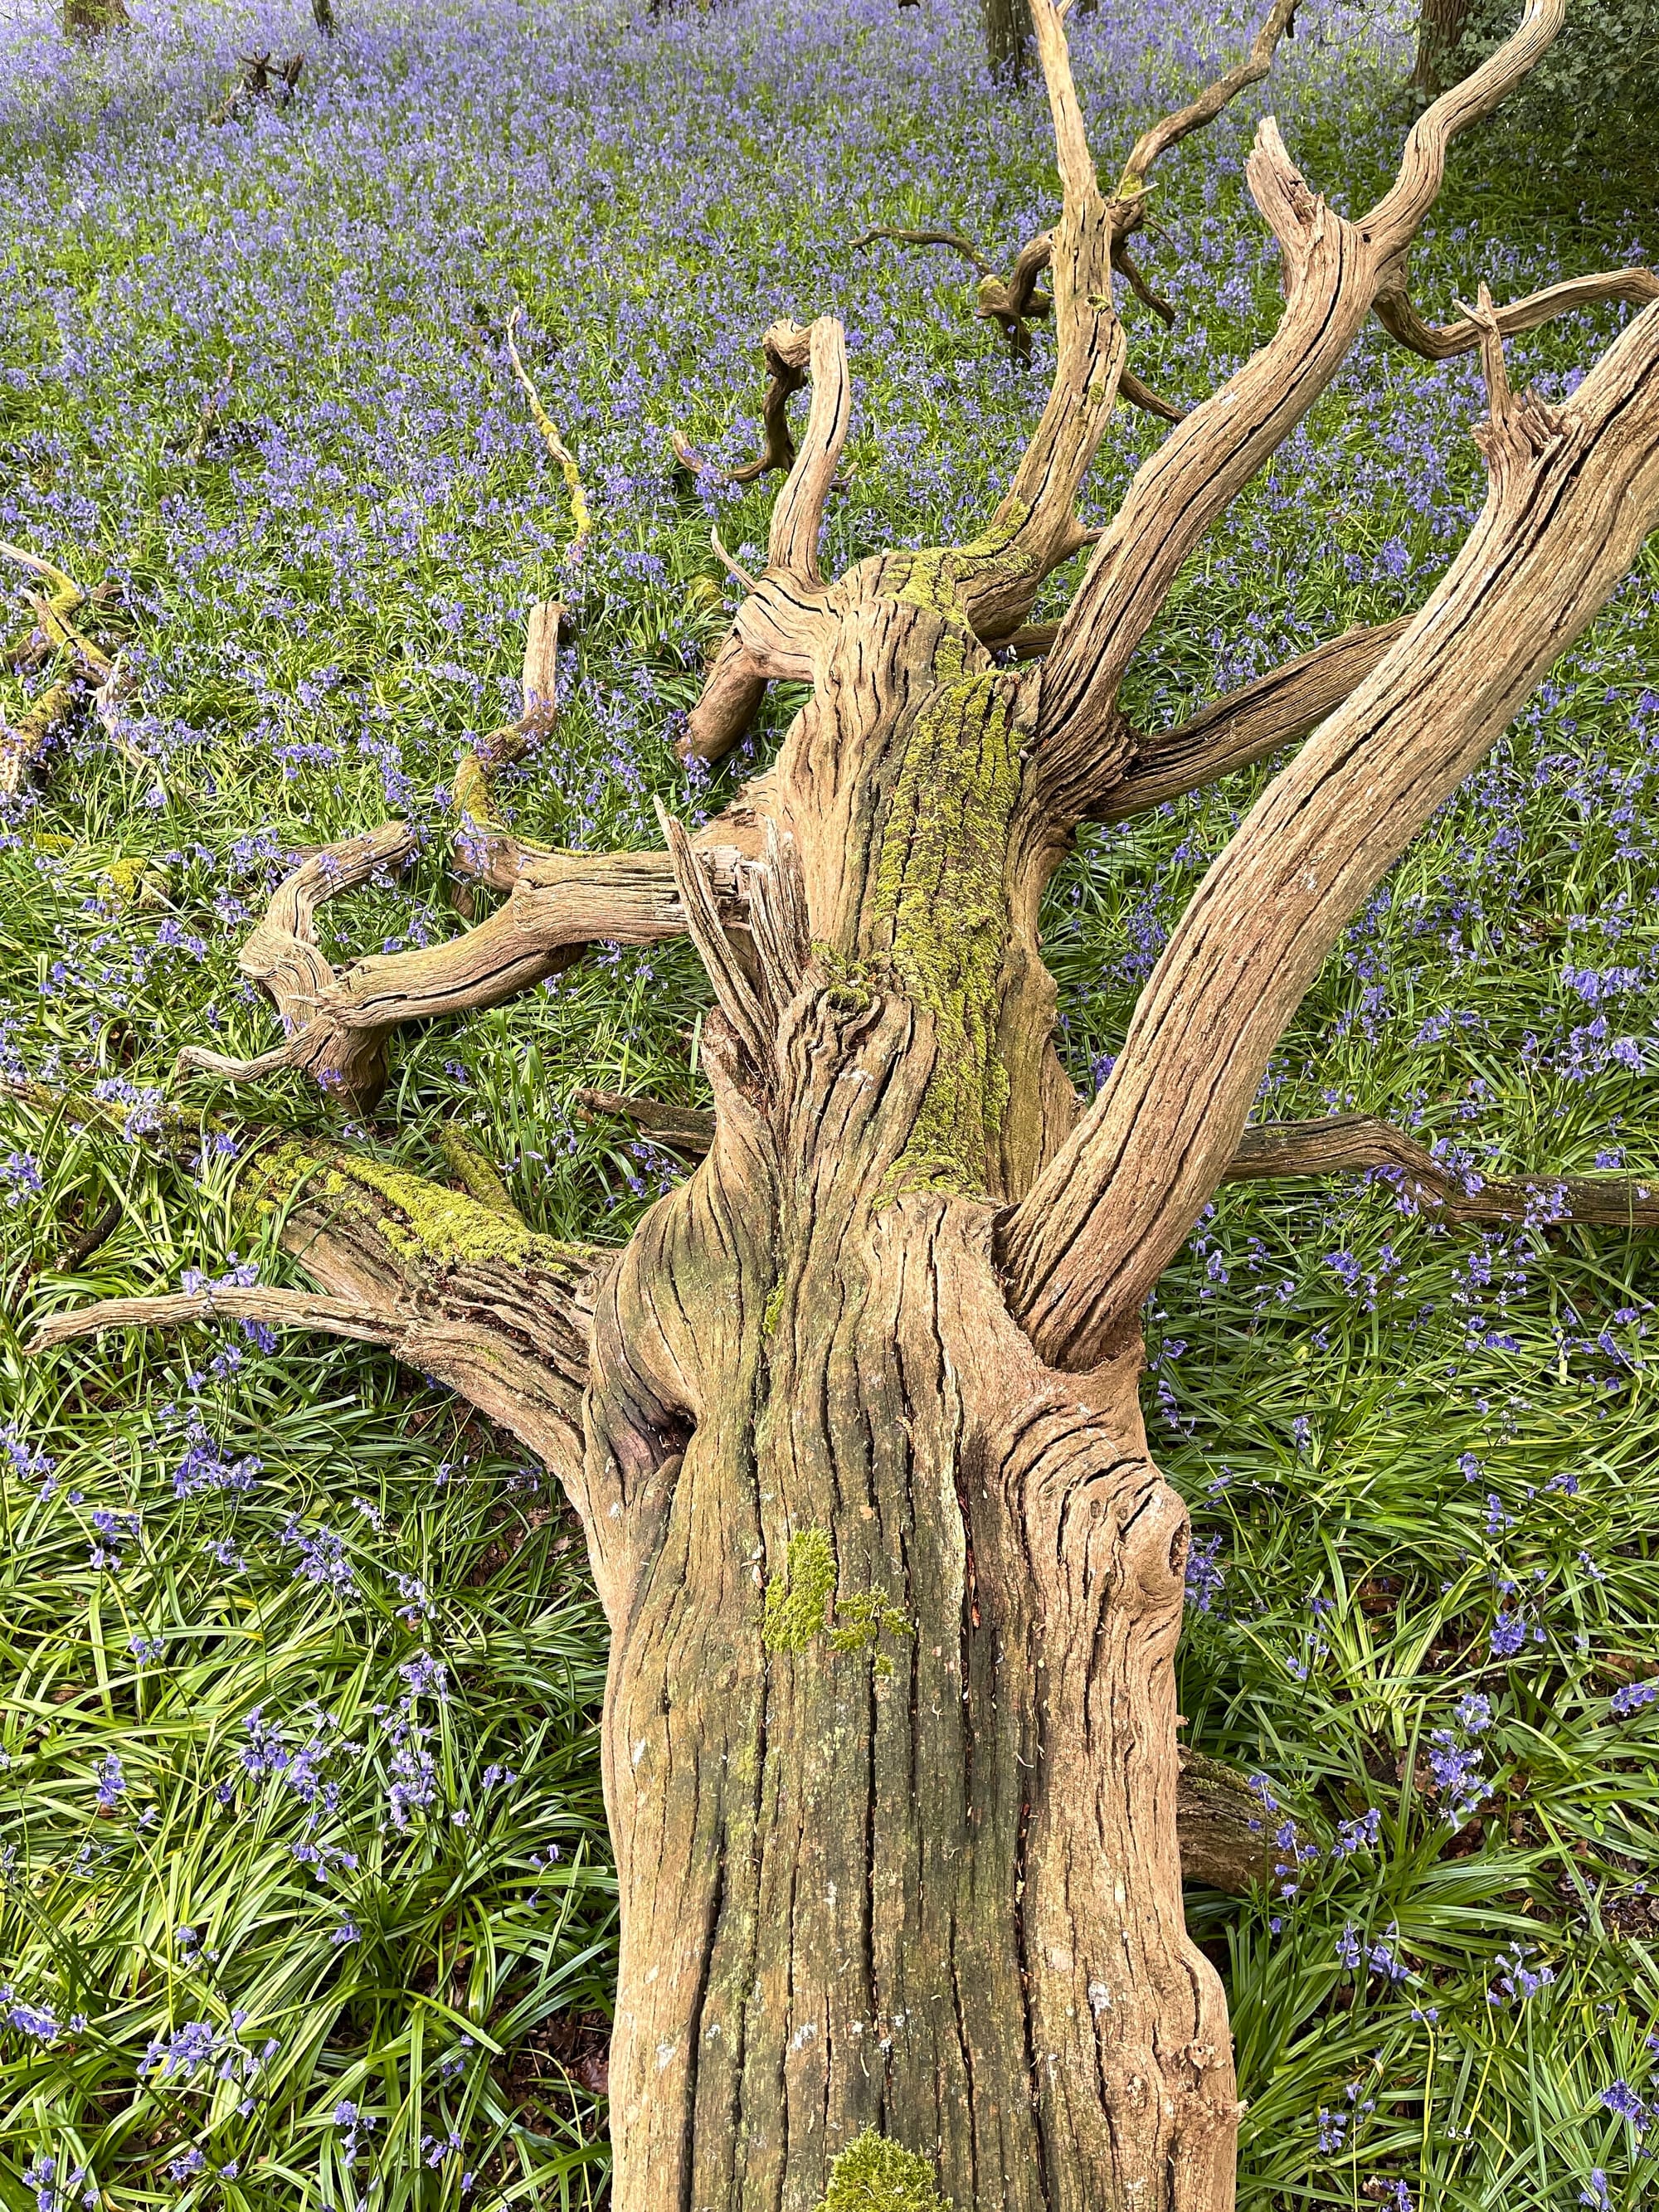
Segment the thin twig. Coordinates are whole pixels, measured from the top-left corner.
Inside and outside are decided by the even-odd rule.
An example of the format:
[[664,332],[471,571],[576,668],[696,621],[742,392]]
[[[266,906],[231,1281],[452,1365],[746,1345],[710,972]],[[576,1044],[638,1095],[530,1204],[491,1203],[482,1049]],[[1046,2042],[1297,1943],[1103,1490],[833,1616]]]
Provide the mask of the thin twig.
[[503,332],[503,341],[517,380],[526,398],[532,419],[564,478],[576,527],[570,550],[573,556],[578,556],[592,526],[576,459],[567,446],[544,407],[535,386],[525,368],[514,341],[514,331],[523,313],[522,307],[515,307]]

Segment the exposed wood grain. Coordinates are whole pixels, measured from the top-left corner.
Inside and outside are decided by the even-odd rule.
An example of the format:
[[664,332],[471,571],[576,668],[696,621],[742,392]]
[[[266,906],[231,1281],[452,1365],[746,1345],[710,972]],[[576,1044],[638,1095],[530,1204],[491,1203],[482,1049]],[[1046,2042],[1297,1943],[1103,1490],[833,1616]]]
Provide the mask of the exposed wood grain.
[[[1267,1860],[1249,1790],[1181,1754],[1174,1686],[1189,1522],[1150,1455],[1139,1414],[1139,1304],[1223,1180],[1369,1170],[1441,1218],[1649,1226],[1655,1201],[1639,1181],[1475,1176],[1369,1121],[1247,1129],[1267,1058],[1323,957],[1388,866],[1617,582],[1659,508],[1659,306],[1648,307],[1561,410],[1509,391],[1500,336],[1538,301],[1472,316],[1492,392],[1487,509],[1448,575],[1408,622],[1331,640],[1163,734],[1136,733],[1116,706],[1121,674],[1201,535],[1326,389],[1372,308],[1404,300],[1407,249],[1438,187],[1449,139],[1516,82],[1554,34],[1561,0],[1533,0],[1508,44],[1420,118],[1378,206],[1350,222],[1320,203],[1264,124],[1249,180],[1283,251],[1287,304],[1276,335],[1142,465],[1058,624],[1030,623],[1043,577],[1085,543],[1076,500],[1126,372],[1112,275],[1151,295],[1126,256],[1152,163],[1261,72],[1291,13],[1279,0],[1241,69],[1141,138],[1115,198],[1098,185],[1055,0],[1031,0],[1062,179],[1060,218],[981,299],[1017,339],[1052,274],[1055,380],[1005,501],[968,544],[882,550],[826,579],[817,548],[849,404],[844,340],[833,318],[769,331],[769,441],[788,461],[759,575],[717,650],[681,749],[713,761],[737,742],[769,681],[805,687],[772,769],[696,836],[665,818],[665,853],[543,853],[496,820],[489,776],[520,737],[484,740],[463,780],[471,872],[507,901],[453,944],[331,969],[315,947],[316,902],[408,854],[396,823],[296,868],[244,950],[293,1032],[257,1066],[352,1064],[352,1097],[369,1097],[394,1023],[499,1001],[601,935],[631,943],[689,930],[714,991],[701,1033],[712,1115],[586,1093],[695,1158],[617,1255],[569,1249],[528,1230],[483,1161],[450,1147],[462,1192],[299,1139],[260,1149],[245,1185],[321,1292],[252,1292],[260,1315],[365,1335],[448,1382],[544,1458],[580,1510],[613,1638],[602,1741],[623,1929],[610,2106],[617,2212],[816,2212],[842,2148],[869,2127],[922,2159],[957,2212],[1228,2212],[1239,2117],[1221,1983],[1185,1930],[1182,1872],[1243,1889]],[[1085,1114],[1054,1050],[1056,995],[1038,935],[1044,886],[1085,816],[1115,819],[1304,738],[1203,883],[1146,987],[1109,1083]],[[782,413],[795,380],[812,386],[799,450]],[[203,1317],[176,1298],[118,1321]],[[47,1339],[112,1322],[95,1309]]]
[[1492,412],[1484,436],[1491,484],[1481,517],[1444,579],[1380,663],[1273,782],[1199,887],[1147,983],[1114,1073],[1089,1114],[1009,1219],[1005,1245],[1014,1305],[1052,1359],[1085,1364],[1114,1340],[1181,1245],[1234,1153],[1273,1047],[1340,931],[1411,838],[1496,741],[1530,686],[1590,620],[1629,567],[1659,513],[1659,306],[1638,317],[1559,410],[1507,392],[1495,331],[1489,332]]

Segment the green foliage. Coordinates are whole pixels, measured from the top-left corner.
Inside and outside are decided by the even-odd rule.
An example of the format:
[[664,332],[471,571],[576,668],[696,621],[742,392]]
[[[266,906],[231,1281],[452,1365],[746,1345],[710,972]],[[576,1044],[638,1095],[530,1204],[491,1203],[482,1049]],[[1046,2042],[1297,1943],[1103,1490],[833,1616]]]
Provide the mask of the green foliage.
[[[1519,159],[1565,161],[1576,167],[1596,160],[1625,172],[1659,173],[1659,0],[1571,0],[1565,27],[1527,81],[1504,105],[1493,128]],[[1512,0],[1473,0],[1461,34],[1437,64],[1440,81],[1448,84],[1480,64],[1512,31],[1517,16]]]
[[829,2185],[817,2212],[951,2212],[950,2201],[940,2195],[931,2162],[868,2129],[841,2152],[833,2161]]
[[799,1653],[825,1630],[828,1606],[836,1585],[836,1559],[830,1540],[824,1531],[817,1528],[797,1531],[789,1538],[784,1569],[769,1582],[764,1595],[763,1639],[769,1650]]

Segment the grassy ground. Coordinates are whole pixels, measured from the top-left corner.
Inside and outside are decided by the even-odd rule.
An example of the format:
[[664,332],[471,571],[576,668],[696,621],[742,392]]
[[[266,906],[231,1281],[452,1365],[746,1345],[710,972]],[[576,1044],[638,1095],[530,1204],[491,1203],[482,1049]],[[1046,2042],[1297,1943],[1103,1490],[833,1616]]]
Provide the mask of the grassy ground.
[[[564,842],[653,842],[652,798],[706,810],[774,744],[790,702],[714,781],[689,787],[671,741],[728,595],[707,531],[754,559],[767,499],[676,487],[667,426],[728,462],[756,439],[758,332],[778,313],[846,316],[859,405],[832,556],[964,533],[989,508],[1042,389],[972,317],[963,266],[854,240],[874,223],[955,222],[1007,262],[1054,199],[1037,96],[988,96],[963,10],[823,0],[636,21],[617,7],[339,0],[343,35],[319,46],[302,9],[135,3],[138,32],[88,55],[27,12],[0,30],[0,537],[119,586],[139,678],[123,757],[88,716],[0,827],[0,1068],[108,1091],[124,1126],[89,1129],[14,1104],[0,1133],[0,1458],[1,2199],[13,2207],[563,2203],[604,2185],[601,2053],[615,1931],[594,1757],[603,1627],[560,1503],[447,1398],[352,1348],[110,1339],[26,1365],[13,1331],[60,1305],[273,1260],[235,1226],[228,1158],[183,1175],[143,1141],[156,1104],[322,1125],[332,1109],[284,1079],[236,1097],[169,1071],[183,1042],[257,1051],[275,1031],[233,951],[289,851],[411,809],[434,820],[457,750],[511,708],[526,605],[556,592],[574,612],[563,723],[514,793],[520,825]],[[1358,1188],[1224,1195],[1155,1302],[1148,1413],[1200,1536],[1182,1695],[1194,1742],[1259,1771],[1285,1871],[1256,1902],[1192,1894],[1194,1924],[1228,1972],[1244,2096],[1243,2205],[1553,2209],[1647,2202],[1655,2061],[1659,1581],[1651,1243],[1557,1230],[1449,1236]],[[1644,568],[1355,925],[1277,1059],[1263,1112],[1376,1109],[1492,1164],[1658,1169],[1659,564]],[[1450,556],[1479,497],[1476,376],[1393,356],[1376,337],[1189,568],[1131,679],[1135,711],[1165,720],[1321,637],[1412,605]],[[699,1099],[689,1043],[703,994],[685,947],[600,957],[512,1007],[403,1038],[370,1144],[427,1166],[444,1120],[474,1125],[538,1225],[621,1239],[670,1170],[569,1110],[581,1082]],[[1178,323],[1133,322],[1135,366],[1177,399],[1200,397],[1270,328],[1277,288],[1239,170],[1255,117],[1271,105],[1308,173],[1342,205],[1362,204],[1401,135],[1401,34],[1390,18],[1314,0],[1271,88],[1170,166],[1149,258]],[[1171,920],[1255,787],[1249,777],[1086,844],[1054,891],[1049,935],[1079,1080],[1103,1071]],[[1489,141],[1462,157],[1417,266],[1427,311],[1653,251],[1619,188],[1553,185]],[[1103,162],[1240,29],[1186,0],[1077,21],[1079,73]],[[577,567],[562,495],[488,334],[520,302],[543,396],[580,454],[599,526]],[[459,927],[436,840],[407,881],[328,914],[342,949],[389,947]],[[210,127],[239,52],[304,47],[307,70],[291,111]],[[1620,322],[1607,309],[1515,345],[1516,367],[1558,392]],[[1116,426],[1096,476],[1100,513],[1159,433],[1139,416]]]

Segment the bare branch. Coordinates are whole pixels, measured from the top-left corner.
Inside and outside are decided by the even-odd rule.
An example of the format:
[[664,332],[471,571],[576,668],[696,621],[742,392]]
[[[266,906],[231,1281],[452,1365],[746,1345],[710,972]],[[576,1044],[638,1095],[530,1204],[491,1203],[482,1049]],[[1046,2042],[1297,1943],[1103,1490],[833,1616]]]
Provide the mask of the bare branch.
[[[1001,308],[995,308],[981,286],[982,306],[1021,325],[1044,264],[1051,270],[1058,355],[1049,398],[991,525],[991,538],[1006,538],[1011,560],[1024,570],[1024,588],[1012,590],[999,579],[994,603],[1009,630],[1028,613],[1039,580],[1077,550],[1082,540],[1075,514],[1076,498],[1109,420],[1125,362],[1127,339],[1111,300],[1112,216],[1101,194],[1078,101],[1058,0],[1032,0],[1031,16],[1048,97],[1063,192],[1061,216],[1053,231],[1024,248]],[[986,618],[975,606],[975,627]]]
[[[1559,315],[1584,307],[1617,300],[1640,307],[1659,298],[1659,275],[1640,267],[1577,277],[1536,291],[1493,311],[1498,330],[1504,338],[1534,329]],[[1437,362],[1477,349],[1481,338],[1478,318],[1468,314],[1451,325],[1431,325],[1417,313],[1402,283],[1380,291],[1375,302],[1376,316],[1391,337],[1423,358]]]
[[52,605],[53,613],[66,617],[85,603],[86,593],[69,574],[42,558],[12,544],[0,541],[0,556],[23,566],[54,586]]
[[382,1346],[400,1360],[453,1389],[538,1454],[564,1485],[580,1510],[592,1515],[606,1473],[585,1468],[581,1397],[588,1378],[592,1309],[616,1264],[616,1254],[562,1243],[530,1231],[516,1215],[390,1164],[291,1135],[252,1153],[240,1175],[238,1206],[279,1218],[279,1243],[321,1287],[322,1294],[264,1286],[214,1285],[201,1292],[102,1301],[39,1322],[28,1349],[38,1353],[107,1328],[194,1326],[231,1321],[304,1328]]
[[1261,1125],[1247,1129],[1221,1181],[1318,1178],[1338,1173],[1376,1172],[1396,1191],[1401,1204],[1431,1212],[1450,1224],[1518,1220],[1532,1225],[1572,1224],[1639,1229],[1659,1228],[1659,1170],[1650,1178],[1486,1175],[1439,1158],[1398,1128],[1374,1116],[1345,1115],[1304,1122]]
[[[246,1060],[192,1045],[179,1054],[179,1066],[240,1082],[296,1068],[367,1109],[384,1086],[389,1036],[398,1024],[498,1005],[572,964],[595,941],[645,945],[681,933],[687,925],[667,854],[586,854],[535,845],[510,835],[495,817],[489,775],[555,727],[559,605],[545,601],[531,611],[524,669],[525,709],[518,720],[483,738],[459,763],[454,793],[461,819],[454,862],[459,872],[507,892],[507,903],[454,939],[395,954],[368,956],[338,973],[318,947],[314,911],[321,900],[390,874],[413,857],[418,840],[408,825],[396,822],[310,854],[279,886],[239,955],[239,965],[271,995],[287,1035],[284,1043]],[[720,896],[738,897],[737,866],[764,849],[764,781],[749,787],[696,837]]]
[[787,321],[774,325],[767,336],[768,356],[805,365],[811,378],[811,395],[807,427],[790,473],[773,507],[769,539],[769,569],[802,579],[810,585],[821,582],[817,544],[824,507],[850,422],[850,395],[843,327],[836,317],[823,316],[804,329]]
[[768,329],[763,343],[768,371],[768,384],[763,404],[763,445],[757,459],[730,472],[726,480],[733,483],[750,483],[773,471],[786,472],[795,464],[796,449],[787,421],[787,400],[805,386],[809,376],[806,358],[775,350],[775,341],[780,332],[792,332],[796,325],[784,321]]
[[716,1115],[710,1110],[678,1107],[648,1097],[582,1088],[576,1092],[577,1103],[586,1114],[621,1117],[632,1121],[643,1136],[667,1149],[694,1158],[703,1157],[714,1144]]
[[562,608],[557,601],[533,605],[528,619],[521,687],[523,707],[520,718],[480,739],[458,763],[453,787],[454,806],[461,822],[454,854],[457,872],[486,881],[499,890],[510,890],[533,855],[548,849],[510,835],[498,819],[489,780],[495,769],[518,761],[532,743],[542,743],[553,733],[558,721],[557,655]]
[[1119,391],[1124,398],[1142,410],[1170,423],[1177,423],[1185,419],[1186,410],[1163,398],[1146,385],[1126,365],[1119,372]]
[[715,763],[730,752],[745,737],[762,706],[770,671],[764,659],[751,650],[735,623],[726,633],[707,670],[699,699],[690,711],[676,749],[681,758]]
[[1338,216],[1312,193],[1289,159],[1273,119],[1261,123],[1246,173],[1254,198],[1282,246],[1287,303],[1275,334],[1219,391],[1190,413],[1139,470],[1097,550],[1043,669],[1032,787],[1034,801],[1063,820],[1075,792],[1112,773],[1111,750],[1122,738],[1113,706],[1122,674],[1186,558],[1218,515],[1303,418],[1336,373],[1380,292],[1394,283],[1400,262],[1436,194],[1449,137],[1494,106],[1529,69],[1559,27],[1565,0],[1528,0],[1521,28],[1474,76],[1430,108],[1410,133],[1395,184],[1368,215],[1354,222]]
[[[572,853],[527,855],[506,905],[454,939],[404,952],[362,958],[337,975],[316,946],[311,912],[316,897],[367,881],[376,866],[413,849],[412,832],[396,823],[314,856],[279,888],[265,916],[239,954],[239,965],[270,992],[290,1033],[285,1044],[248,1062],[229,1060],[198,1046],[185,1048],[179,1064],[239,1081],[293,1066],[366,1109],[383,1088],[389,1034],[401,1024],[498,1005],[571,964],[595,940],[643,945],[680,934],[686,926],[666,854],[649,853],[590,855]],[[716,857],[727,888],[734,890],[736,850]]]
[[732,945],[708,874],[685,830],[658,799],[655,805],[685,919],[685,926],[708,973],[718,1004],[746,1051],[757,1075],[769,1071],[772,1053],[763,1009]]
[[1168,326],[1174,326],[1176,312],[1172,305],[1152,288],[1121,240],[1113,246],[1112,267],[1125,277],[1133,295]]
[[805,328],[786,320],[772,325],[766,335],[767,355],[778,374],[796,376],[793,390],[811,375],[811,398],[807,425],[798,454],[791,442],[789,474],[775,502],[769,527],[768,568],[760,579],[749,578],[711,532],[716,554],[750,594],[715,654],[678,747],[681,757],[717,761],[740,742],[759,709],[767,681],[772,677],[811,678],[815,641],[823,629],[823,584],[817,550],[823,510],[850,422],[850,394],[842,325],[834,317],[821,317]]
[[1431,207],[1443,183],[1447,151],[1452,138],[1491,112],[1526,77],[1556,38],[1565,15],[1565,0],[1526,0],[1520,25],[1475,70],[1435,100],[1419,118],[1408,136],[1395,183],[1361,225],[1368,246],[1383,264],[1404,254]]
[[533,382],[524,368],[513,334],[523,313],[522,307],[515,307],[503,333],[503,341],[516,380],[525,395],[534,422],[563,477],[570,501],[575,529],[569,551],[573,557],[578,556],[592,526],[576,460],[546,410]]
[[409,1334],[409,1322],[389,1312],[370,1311],[353,1301],[271,1287],[224,1287],[195,1293],[112,1297],[40,1321],[24,1347],[31,1356],[45,1353],[77,1338],[112,1329],[140,1328],[164,1328],[248,1320],[399,1348]]
[[709,536],[711,548],[726,572],[748,592],[752,592],[757,588],[757,579],[745,569],[728,550],[720,538],[717,527],[711,526]]
[[1131,750],[1120,775],[1086,809],[1086,818],[1115,822],[1146,811],[1262,758],[1304,737],[1340,704],[1392,647],[1412,619],[1407,616],[1389,624],[1351,629],[1222,698],[1188,721],[1168,731],[1133,736]]
[[943,246],[951,248],[969,260],[981,276],[995,276],[994,265],[975,246],[958,234],[946,230],[908,229],[878,227],[854,241],[850,251],[858,252],[878,240],[918,246]]
[[1134,145],[1120,179],[1116,198],[1129,201],[1144,191],[1146,179],[1158,159],[1182,139],[1213,121],[1238,94],[1267,76],[1279,41],[1292,26],[1297,0],[1274,0],[1274,5],[1255,37],[1246,59],[1206,88],[1196,99],[1143,132]]
[[1279,775],[1200,886],[1146,985],[1114,1073],[1083,1121],[1006,1220],[1004,1244],[1014,1305],[1045,1358],[1079,1365],[1093,1361],[1133,1316],[1227,1170],[1276,1040],[1350,916],[1431,814],[1486,752],[1536,678],[1583,629],[1624,574],[1659,515],[1659,305],[1637,318],[1560,410],[1497,385],[1483,442],[1491,482],[1483,514],[1446,576],[1378,665]]

